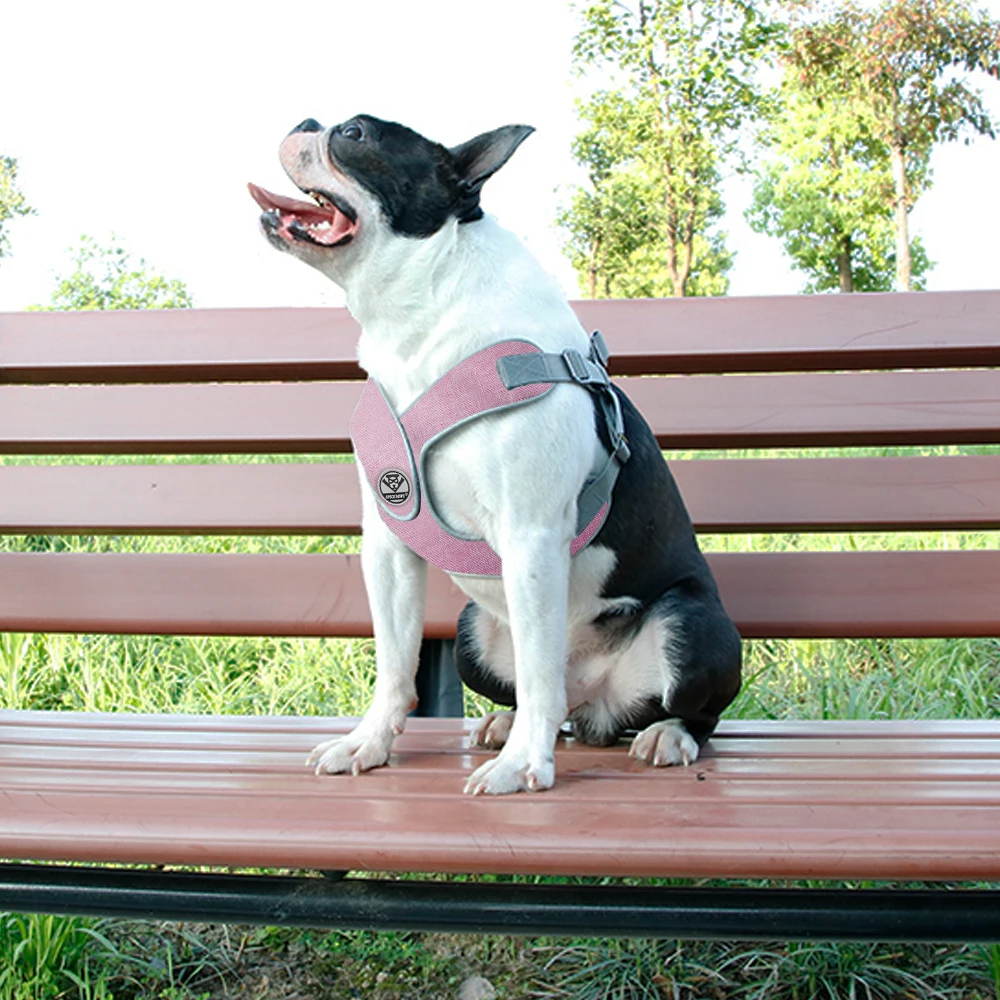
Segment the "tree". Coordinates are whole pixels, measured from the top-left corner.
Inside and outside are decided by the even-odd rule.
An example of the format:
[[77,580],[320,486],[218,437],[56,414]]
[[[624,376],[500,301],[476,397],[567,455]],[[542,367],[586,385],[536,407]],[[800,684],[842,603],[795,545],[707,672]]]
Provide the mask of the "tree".
[[724,212],[718,189],[718,171],[706,169],[698,195],[689,205],[690,238],[684,240],[684,277],[678,278],[677,251],[662,237],[668,223],[664,206],[667,196],[661,173],[629,152],[645,141],[642,111],[619,93],[600,92],[579,110],[592,127],[577,137],[573,149],[578,162],[589,164],[590,186],[576,189],[570,206],[559,213],[556,220],[568,233],[564,248],[580,279],[582,292],[590,297],[649,297],[724,294],[728,287],[727,273],[732,265],[732,255],[726,251],[724,235],[708,231]]
[[0,259],[9,253],[9,237],[4,228],[5,223],[16,216],[22,216],[34,213],[32,209],[27,203],[16,185],[18,168],[16,160],[8,156],[0,155]]
[[[758,169],[748,221],[755,231],[779,237],[796,267],[810,276],[805,291],[890,291],[896,260],[892,206],[893,177],[887,148],[873,136],[868,120],[843,103],[802,86],[792,74],[784,80],[782,109],[763,138],[771,153]],[[923,276],[931,265],[919,239],[911,241],[912,271],[916,287],[923,287]],[[929,183],[927,157],[914,161],[911,171],[911,192],[921,192]]]
[[891,203],[894,215],[896,280],[898,290],[910,290],[913,277],[907,216],[919,194],[919,177],[935,144],[974,134],[995,137],[994,126],[983,103],[981,92],[968,83],[965,75],[977,72],[1000,78],[1000,23],[970,9],[969,0],[884,0],[873,10],[853,0],[837,0],[832,9],[818,2],[806,4],[807,14],[793,33],[787,64],[804,86],[840,99],[868,123],[872,137],[887,149],[893,180]]
[[66,310],[156,309],[191,308],[193,301],[184,283],[177,279],[168,279],[154,272],[143,258],[134,263],[130,253],[116,242],[113,236],[111,246],[102,247],[91,237],[83,236],[75,250],[70,250],[76,269],[72,274],[61,279],[52,297],[51,305],[33,307],[37,309]]
[[728,285],[725,275],[732,262],[721,233],[711,231],[723,212],[720,189],[722,163],[735,152],[739,127],[760,108],[761,98],[753,83],[755,70],[781,30],[763,17],[764,1],[714,0],[594,0],[582,11],[582,27],[575,41],[574,55],[578,69],[610,69],[622,79],[618,87],[599,90],[578,107],[586,127],[574,143],[574,156],[587,170],[589,186],[578,189],[558,220],[568,233],[566,249],[586,293],[593,295],[628,294],[722,294]]

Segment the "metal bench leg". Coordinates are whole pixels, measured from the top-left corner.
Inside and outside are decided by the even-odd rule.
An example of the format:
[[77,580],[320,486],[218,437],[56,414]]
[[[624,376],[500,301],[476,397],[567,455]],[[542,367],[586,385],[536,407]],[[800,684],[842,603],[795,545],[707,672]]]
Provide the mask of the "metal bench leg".
[[411,714],[417,717],[464,717],[463,685],[457,671],[454,654],[455,640],[425,639],[421,645],[420,660],[416,680],[417,693],[419,700],[418,706]]

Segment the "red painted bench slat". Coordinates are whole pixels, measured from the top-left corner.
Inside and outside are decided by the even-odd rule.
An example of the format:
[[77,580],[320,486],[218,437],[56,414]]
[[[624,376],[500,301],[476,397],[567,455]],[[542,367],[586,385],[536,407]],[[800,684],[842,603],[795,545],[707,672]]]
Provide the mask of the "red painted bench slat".
[[[14,631],[316,636],[370,636],[370,616],[361,581],[359,557],[347,555],[281,555],[0,553],[0,630]],[[709,559],[728,610],[744,637],[892,637],[991,636],[1000,633],[1000,551],[929,552],[873,552],[711,553]],[[430,572],[425,632],[430,637],[453,637],[456,618],[466,599],[443,573]]]
[[[1000,311],[1000,291],[974,291],[840,296],[581,301],[572,303],[586,328],[603,330],[612,351],[612,369],[617,374],[632,374],[942,367],[1000,365],[996,318]],[[363,377],[354,359],[358,328],[346,310],[301,308],[83,313],[0,313],[0,382],[212,381],[222,379],[338,379]]]
[[[0,466],[0,532],[15,534],[356,534],[360,529],[361,503],[354,463],[312,463]],[[984,530],[1000,528],[1000,454],[939,457],[709,460],[675,460],[670,463],[697,530],[712,533],[801,531],[904,530]]]
[[[678,449],[989,443],[1000,439],[1000,370],[961,370],[957,371],[832,373],[719,377],[634,378],[622,383],[664,447]],[[258,384],[62,386],[0,386],[0,454],[171,454],[349,452],[349,421],[361,391],[357,383]]]

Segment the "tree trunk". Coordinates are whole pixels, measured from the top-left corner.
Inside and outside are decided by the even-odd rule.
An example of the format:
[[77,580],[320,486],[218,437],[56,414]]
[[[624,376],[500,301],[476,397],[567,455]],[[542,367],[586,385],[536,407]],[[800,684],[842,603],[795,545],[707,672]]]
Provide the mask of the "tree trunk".
[[[671,175],[665,170],[667,188],[665,197],[666,213],[666,224],[663,236],[667,270],[671,282],[672,296],[683,297],[686,293],[686,288],[691,266],[691,254],[686,222],[682,223],[679,218],[680,213],[671,186]],[[686,232],[680,232],[683,223]]]
[[683,246],[683,251],[680,255],[683,262],[677,270],[674,280],[674,297],[683,297],[687,295],[687,286],[691,271],[693,254],[693,236],[687,234]]
[[911,266],[908,227],[908,191],[904,149],[901,144],[895,143],[889,146],[893,172],[895,195],[896,288],[897,291],[911,291]]
[[597,295],[597,285],[599,269],[598,264],[598,256],[601,244],[601,241],[597,238],[592,245],[589,268],[589,299],[596,299]]
[[849,234],[843,237],[840,251],[837,257],[840,291],[842,293],[854,293],[854,287],[852,265],[852,256],[853,250],[851,238]]
[[666,267],[674,296],[682,295],[683,291],[678,291],[680,277],[678,263],[676,227],[671,218],[666,226],[667,230],[664,236],[664,245],[666,260]]

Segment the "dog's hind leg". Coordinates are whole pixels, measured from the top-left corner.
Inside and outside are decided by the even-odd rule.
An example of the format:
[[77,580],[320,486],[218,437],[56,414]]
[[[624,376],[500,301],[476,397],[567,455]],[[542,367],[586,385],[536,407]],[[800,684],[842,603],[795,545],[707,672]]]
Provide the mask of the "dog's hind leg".
[[516,715],[513,710],[497,710],[486,713],[475,726],[470,736],[470,744],[475,747],[498,750],[505,746],[511,732]]
[[[415,678],[423,629],[427,571],[427,564],[384,526],[377,514],[365,519],[362,547],[362,565],[372,616],[376,648],[376,680],[373,701],[360,723],[349,735],[319,744],[308,759],[318,773],[358,773],[387,763],[394,738],[403,731],[407,714],[416,704]],[[367,503],[375,503],[369,498],[370,490],[361,489]]]
[[740,638],[713,588],[706,590],[697,585],[679,588],[661,599],[658,610],[667,625],[664,647],[664,675],[672,680],[659,705],[651,701],[645,719],[633,721],[633,726],[641,729],[630,747],[630,755],[656,766],[693,763],[717,725],[720,714],[735,698],[740,688],[741,656]]

